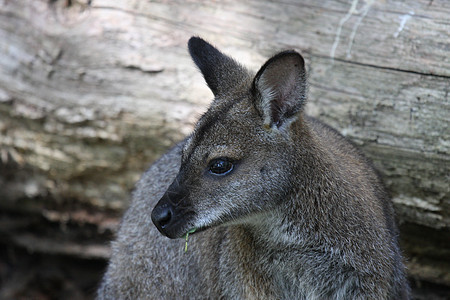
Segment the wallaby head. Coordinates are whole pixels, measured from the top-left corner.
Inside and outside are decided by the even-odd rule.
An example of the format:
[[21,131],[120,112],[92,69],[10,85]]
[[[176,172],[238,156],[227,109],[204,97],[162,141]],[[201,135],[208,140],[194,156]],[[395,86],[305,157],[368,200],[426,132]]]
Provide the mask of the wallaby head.
[[292,178],[291,173],[295,168],[296,160],[292,160],[299,147],[294,141],[301,132],[303,118],[301,113],[306,100],[307,85],[304,60],[300,54],[294,51],[281,52],[267,61],[256,74],[251,72],[200,38],[194,37],[189,40],[189,51],[194,61],[202,73],[215,98],[209,109],[199,120],[192,135],[186,141],[182,154],[180,171],[176,178],[152,212],[152,220],[161,233],[171,238],[180,238],[193,228],[198,231],[229,222],[241,223],[249,221],[255,216],[271,209],[284,199],[291,190]]

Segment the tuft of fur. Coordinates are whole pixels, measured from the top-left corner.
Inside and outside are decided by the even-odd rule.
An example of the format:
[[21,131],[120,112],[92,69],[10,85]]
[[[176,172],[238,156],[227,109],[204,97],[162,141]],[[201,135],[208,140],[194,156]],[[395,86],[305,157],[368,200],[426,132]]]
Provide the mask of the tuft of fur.
[[[212,105],[200,119],[192,135],[176,146],[150,167],[137,184],[131,206],[125,214],[116,240],[112,244],[112,257],[98,293],[98,299],[196,299],[200,298],[249,299],[409,299],[409,291],[397,238],[398,234],[391,202],[376,172],[361,152],[337,132],[319,121],[304,114],[307,85],[303,58],[295,51],[282,52],[269,59],[256,74],[246,69],[200,38],[191,38],[189,45],[190,53],[215,96]],[[211,173],[211,164],[217,161],[231,161],[233,167],[225,174]],[[183,236],[194,227],[197,231],[189,236],[189,250],[185,254]]]

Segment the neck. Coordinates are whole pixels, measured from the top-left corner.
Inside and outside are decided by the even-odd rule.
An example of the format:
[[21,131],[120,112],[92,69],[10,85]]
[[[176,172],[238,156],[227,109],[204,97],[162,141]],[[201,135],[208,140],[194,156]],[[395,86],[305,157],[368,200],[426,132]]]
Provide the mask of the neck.
[[243,231],[244,229],[254,242],[255,247],[262,248],[269,252],[287,248],[304,248],[306,241],[304,237],[301,224],[302,220],[292,220],[287,211],[281,206],[268,212],[262,213],[255,216],[244,225],[240,226]]

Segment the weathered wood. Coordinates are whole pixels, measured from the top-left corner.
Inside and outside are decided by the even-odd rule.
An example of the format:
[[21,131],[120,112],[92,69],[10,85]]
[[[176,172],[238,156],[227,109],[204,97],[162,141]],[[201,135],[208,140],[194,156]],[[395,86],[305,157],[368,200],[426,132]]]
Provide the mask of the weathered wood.
[[[450,231],[450,104],[448,95],[450,88],[450,1],[433,1],[350,1],[217,1],[105,1],[20,1],[0,1],[0,170],[1,207],[6,210],[40,212],[42,207],[63,203],[68,199],[84,205],[122,209],[126,206],[129,192],[141,172],[165,149],[188,133],[199,114],[206,108],[212,96],[187,54],[186,42],[191,35],[200,35],[254,69],[277,50],[293,48],[304,54],[310,74],[310,94],[307,112],[329,123],[360,146],[379,169],[392,193],[402,228],[411,237],[423,236],[428,229],[438,234],[428,241],[432,245],[443,244]],[[439,266],[433,266],[434,273],[427,279],[448,284],[449,248],[442,246],[437,259],[448,258]],[[419,258],[434,256],[436,247],[429,251],[410,251]],[[406,248],[413,249],[415,239],[405,238]],[[422,230],[412,232],[410,225]],[[420,277],[422,268],[413,273]]]

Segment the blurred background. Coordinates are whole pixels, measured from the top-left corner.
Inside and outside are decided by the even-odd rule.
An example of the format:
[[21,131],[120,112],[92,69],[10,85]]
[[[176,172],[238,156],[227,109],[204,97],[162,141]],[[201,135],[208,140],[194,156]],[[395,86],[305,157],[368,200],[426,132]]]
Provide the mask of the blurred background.
[[109,241],[113,239],[123,212],[129,204],[131,192],[140,175],[159,155],[190,132],[195,122],[213,97],[188,55],[186,44],[191,35],[199,35],[256,71],[268,57],[281,50],[296,49],[305,57],[309,73],[310,93],[307,112],[330,124],[358,145],[380,171],[392,195],[401,231],[401,241],[407,261],[408,271],[416,299],[450,299],[450,35],[450,0],[402,0],[247,1],[166,0],[154,1],[131,0],[0,0],[0,299],[92,299],[109,257]]

